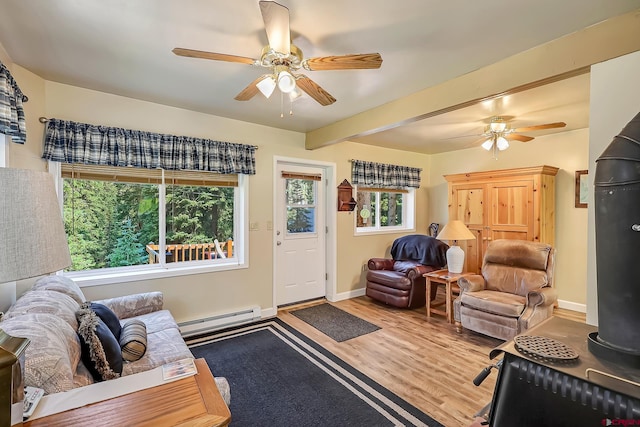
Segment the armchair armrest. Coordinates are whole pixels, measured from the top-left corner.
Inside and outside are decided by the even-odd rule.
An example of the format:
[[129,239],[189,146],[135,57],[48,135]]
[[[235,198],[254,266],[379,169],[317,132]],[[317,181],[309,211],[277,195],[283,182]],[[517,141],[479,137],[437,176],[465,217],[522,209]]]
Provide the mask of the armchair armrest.
[[163,293],[157,291],[153,292],[143,293],[117,297],[92,302],[103,304],[112,310],[119,319],[123,319],[137,316],[161,310],[163,309]]
[[411,280],[422,277],[425,274],[429,272],[434,271],[434,268],[430,266],[426,266],[421,264],[419,264],[407,271],[407,277]]
[[531,291],[527,294],[527,306],[539,306],[546,307],[555,303],[557,299],[557,291],[550,287],[545,287],[537,290]]
[[557,299],[557,291],[550,287],[546,287],[527,293],[527,304],[524,311],[518,320],[519,328],[519,332],[529,329],[551,316],[553,312],[553,306]]
[[476,275],[472,275],[464,276],[459,279],[457,283],[460,288],[461,292],[474,292],[479,291],[485,289],[485,285],[486,283],[484,277],[481,275],[474,274]]
[[371,258],[368,262],[368,270],[393,270],[394,263],[394,259],[380,258]]

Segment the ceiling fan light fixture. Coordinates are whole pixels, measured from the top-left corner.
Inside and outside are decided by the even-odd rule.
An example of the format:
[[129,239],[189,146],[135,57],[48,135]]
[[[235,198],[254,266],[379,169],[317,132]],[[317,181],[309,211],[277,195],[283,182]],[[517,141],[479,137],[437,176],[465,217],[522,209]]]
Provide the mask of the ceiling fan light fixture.
[[293,101],[299,98],[302,94],[302,92],[298,89],[297,85],[289,94],[289,97],[291,101]]
[[289,93],[293,91],[296,87],[296,83],[295,78],[292,74],[287,71],[281,71],[278,75],[277,82],[278,88],[284,93]]
[[496,142],[497,148],[501,151],[502,151],[508,148],[509,146],[508,140],[505,138],[501,136],[499,137],[498,137]]
[[272,76],[268,76],[256,84],[256,86],[265,97],[268,98],[271,96],[276,86],[276,84],[275,80]]
[[493,140],[492,138],[488,138],[481,146],[482,148],[488,151],[491,150],[491,149],[493,145]]
[[497,133],[505,131],[507,125],[501,118],[497,118],[493,120],[492,120],[489,126],[490,126],[490,130],[493,132],[497,132]]

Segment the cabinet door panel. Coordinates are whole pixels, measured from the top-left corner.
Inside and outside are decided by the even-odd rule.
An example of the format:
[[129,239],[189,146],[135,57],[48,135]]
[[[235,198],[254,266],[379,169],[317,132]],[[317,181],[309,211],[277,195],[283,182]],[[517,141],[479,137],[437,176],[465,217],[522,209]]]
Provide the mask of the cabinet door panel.
[[453,219],[457,219],[461,220],[468,225],[472,224],[481,225],[485,223],[485,192],[483,186],[456,186],[453,191]]
[[492,239],[502,238],[528,240],[531,240],[533,236],[533,223],[534,219],[533,210],[533,185],[531,181],[517,181],[501,184],[491,184],[489,191],[491,199],[490,221],[489,224]]

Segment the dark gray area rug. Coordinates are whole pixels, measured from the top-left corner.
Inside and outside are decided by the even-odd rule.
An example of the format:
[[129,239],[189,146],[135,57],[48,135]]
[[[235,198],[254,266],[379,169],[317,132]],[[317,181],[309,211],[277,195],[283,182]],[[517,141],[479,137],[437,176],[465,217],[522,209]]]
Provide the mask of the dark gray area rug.
[[189,341],[189,347],[196,358],[204,358],[214,375],[226,377],[231,387],[231,399],[230,408],[232,419],[230,427],[323,427],[327,426],[372,427],[444,427],[440,423],[368,377],[295,329],[279,319],[274,319],[220,331],[210,335]]
[[344,311],[330,304],[326,303],[290,312],[297,317],[325,334],[336,341],[341,342],[363,335],[376,331],[379,327],[358,317]]

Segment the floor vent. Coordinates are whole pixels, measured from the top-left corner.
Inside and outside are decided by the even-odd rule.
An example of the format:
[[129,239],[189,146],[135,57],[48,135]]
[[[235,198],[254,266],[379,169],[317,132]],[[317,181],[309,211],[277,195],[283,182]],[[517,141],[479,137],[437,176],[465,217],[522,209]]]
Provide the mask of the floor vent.
[[188,337],[203,334],[224,328],[254,321],[261,319],[261,310],[259,306],[254,306],[245,309],[210,317],[183,322],[178,324],[183,337]]

